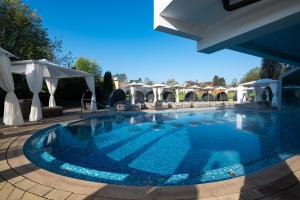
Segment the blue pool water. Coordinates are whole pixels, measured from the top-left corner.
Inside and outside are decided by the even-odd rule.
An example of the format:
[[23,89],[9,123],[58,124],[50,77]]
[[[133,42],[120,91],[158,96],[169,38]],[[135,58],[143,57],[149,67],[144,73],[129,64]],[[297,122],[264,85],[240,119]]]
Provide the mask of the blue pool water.
[[268,167],[300,152],[300,132],[299,113],[260,112],[227,110],[212,111],[175,112],[151,114],[143,113],[137,113],[117,115],[109,115],[77,122],[66,125],[57,125],[36,133],[25,143],[24,150],[26,157],[37,166],[58,174],[80,179],[98,182],[127,185],[154,185],[158,186],[171,185],[185,185],[209,182],[227,179],[247,174]]

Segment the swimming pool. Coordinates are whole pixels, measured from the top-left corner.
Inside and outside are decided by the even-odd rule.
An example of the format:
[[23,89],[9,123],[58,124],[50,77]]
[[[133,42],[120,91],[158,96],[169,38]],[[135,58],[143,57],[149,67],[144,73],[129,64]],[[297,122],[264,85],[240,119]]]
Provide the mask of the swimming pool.
[[89,119],[65,125],[56,125],[36,133],[27,140],[24,146],[24,152],[27,158],[37,166],[58,174],[79,179],[105,183],[142,186],[147,185],[155,186],[178,185],[186,185],[204,183],[228,179],[248,174],[275,164],[300,152],[300,124],[297,120],[300,115],[296,112],[292,113],[222,110],[194,111],[185,112],[139,113],[109,115]]

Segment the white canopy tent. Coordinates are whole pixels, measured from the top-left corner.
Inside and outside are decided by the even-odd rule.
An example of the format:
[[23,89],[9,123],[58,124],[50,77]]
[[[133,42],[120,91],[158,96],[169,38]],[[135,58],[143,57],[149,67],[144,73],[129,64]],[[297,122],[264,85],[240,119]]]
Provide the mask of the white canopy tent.
[[6,125],[20,125],[24,123],[18,100],[14,92],[14,83],[11,71],[11,64],[9,58],[10,57],[15,57],[14,55],[5,50],[0,47],[0,87],[7,92],[7,94],[5,98],[4,107],[3,123]]
[[268,79],[262,79],[254,81],[253,81],[241,84],[244,86],[249,87],[254,87],[255,97],[255,102],[257,102],[261,101],[261,95],[265,87],[270,87],[270,90],[271,88],[273,98],[272,99],[272,107],[278,107],[278,80]]
[[161,100],[161,94],[163,90],[163,88],[167,87],[166,85],[162,84],[155,84],[151,87],[153,88],[154,98],[154,103],[160,100]]
[[126,86],[130,88],[131,98],[131,104],[135,104],[135,88],[137,87],[141,87],[145,85],[141,83],[139,83],[133,82],[129,84]]
[[170,88],[174,88],[175,89],[176,97],[176,101],[177,103],[180,102],[179,97],[179,89],[184,87],[178,84],[176,84],[174,85]]
[[91,105],[91,111],[94,112],[97,110],[95,89],[94,76],[88,73],[80,71],[59,66],[44,59],[42,60],[28,60],[13,62],[11,68],[12,73],[26,75],[26,78],[29,88],[34,95],[33,96],[31,110],[29,118],[29,121],[36,121],[42,119],[41,107],[40,102],[38,95],[42,88],[43,79],[45,79],[50,95],[49,103],[49,107],[55,107],[56,105],[54,96],[58,83],[58,79],[62,78],[66,78],[81,77],[85,78],[88,87],[92,94]]

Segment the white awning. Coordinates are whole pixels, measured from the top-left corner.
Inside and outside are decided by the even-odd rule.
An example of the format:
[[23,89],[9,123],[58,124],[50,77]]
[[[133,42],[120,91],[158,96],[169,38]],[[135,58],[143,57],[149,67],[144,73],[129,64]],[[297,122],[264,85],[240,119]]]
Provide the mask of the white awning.
[[42,60],[28,60],[13,62],[11,68],[12,73],[26,75],[27,83],[32,93],[34,94],[31,109],[29,120],[34,121],[40,120],[42,117],[40,101],[37,94],[41,91],[43,78],[45,79],[47,84],[48,89],[51,96],[49,100],[49,107],[56,107],[54,96],[59,78],[70,78],[81,77],[85,78],[88,87],[92,94],[91,105],[91,111],[95,112],[97,110],[95,88],[94,75],[82,71],[71,69],[57,65],[57,64],[52,63],[45,59]]
[[83,77],[91,76],[91,74],[89,73],[64,67],[58,65],[50,62],[44,59],[42,60],[28,60],[12,62],[12,66],[11,68],[12,73],[19,74],[25,74],[26,69],[26,65],[31,64],[36,64],[36,66],[43,68],[43,77],[46,79],[52,79],[57,78],[55,79],[64,78]]
[[244,86],[250,86],[254,87],[257,86],[261,86],[261,87],[269,85],[269,84],[278,83],[278,80],[268,79],[260,79],[258,80],[245,83],[241,84]]

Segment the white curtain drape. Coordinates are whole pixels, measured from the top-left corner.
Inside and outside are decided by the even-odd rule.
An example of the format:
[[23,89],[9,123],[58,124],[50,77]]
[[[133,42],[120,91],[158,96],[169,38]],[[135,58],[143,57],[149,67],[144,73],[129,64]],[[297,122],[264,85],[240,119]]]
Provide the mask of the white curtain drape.
[[153,87],[152,90],[153,88],[154,98],[154,103],[157,102],[157,88]]
[[254,101],[257,102],[258,102],[262,101],[262,97],[261,97],[263,90],[260,86],[255,86],[257,87],[254,87],[255,98]]
[[131,99],[131,103],[134,104],[135,104],[135,87],[130,87]]
[[33,63],[34,64],[27,64],[26,67],[25,73],[28,86],[30,90],[33,94],[31,109],[29,119],[29,121],[37,121],[41,119],[42,119],[42,115],[41,106],[40,100],[38,95],[40,92],[42,88],[43,84],[43,67]]
[[54,78],[52,79],[45,79],[46,84],[49,92],[50,93],[49,106],[50,107],[56,107],[56,103],[54,95],[56,91],[58,83],[58,79]]
[[179,102],[179,89],[177,88],[175,89],[176,97],[176,102]]
[[88,86],[88,87],[92,94],[91,103],[91,110],[92,112],[96,112],[97,111],[96,96],[95,89],[95,85],[94,76],[92,75],[90,76],[85,77],[86,82]]
[[0,87],[4,89],[7,93],[6,98],[5,96],[4,110],[3,123],[6,125],[20,125],[24,123],[18,100],[14,92],[14,84],[12,75],[10,67],[10,61],[8,57],[4,54],[0,54]]
[[243,99],[244,95],[243,86],[239,85],[237,88],[237,103],[243,103]]
[[157,88],[158,95],[157,99],[160,100],[162,99],[161,95],[163,90],[163,88]]
[[278,105],[278,85],[277,83],[273,83],[269,85],[271,86],[270,87],[272,91],[272,96],[273,94],[272,99],[272,107],[276,107],[277,109]]

